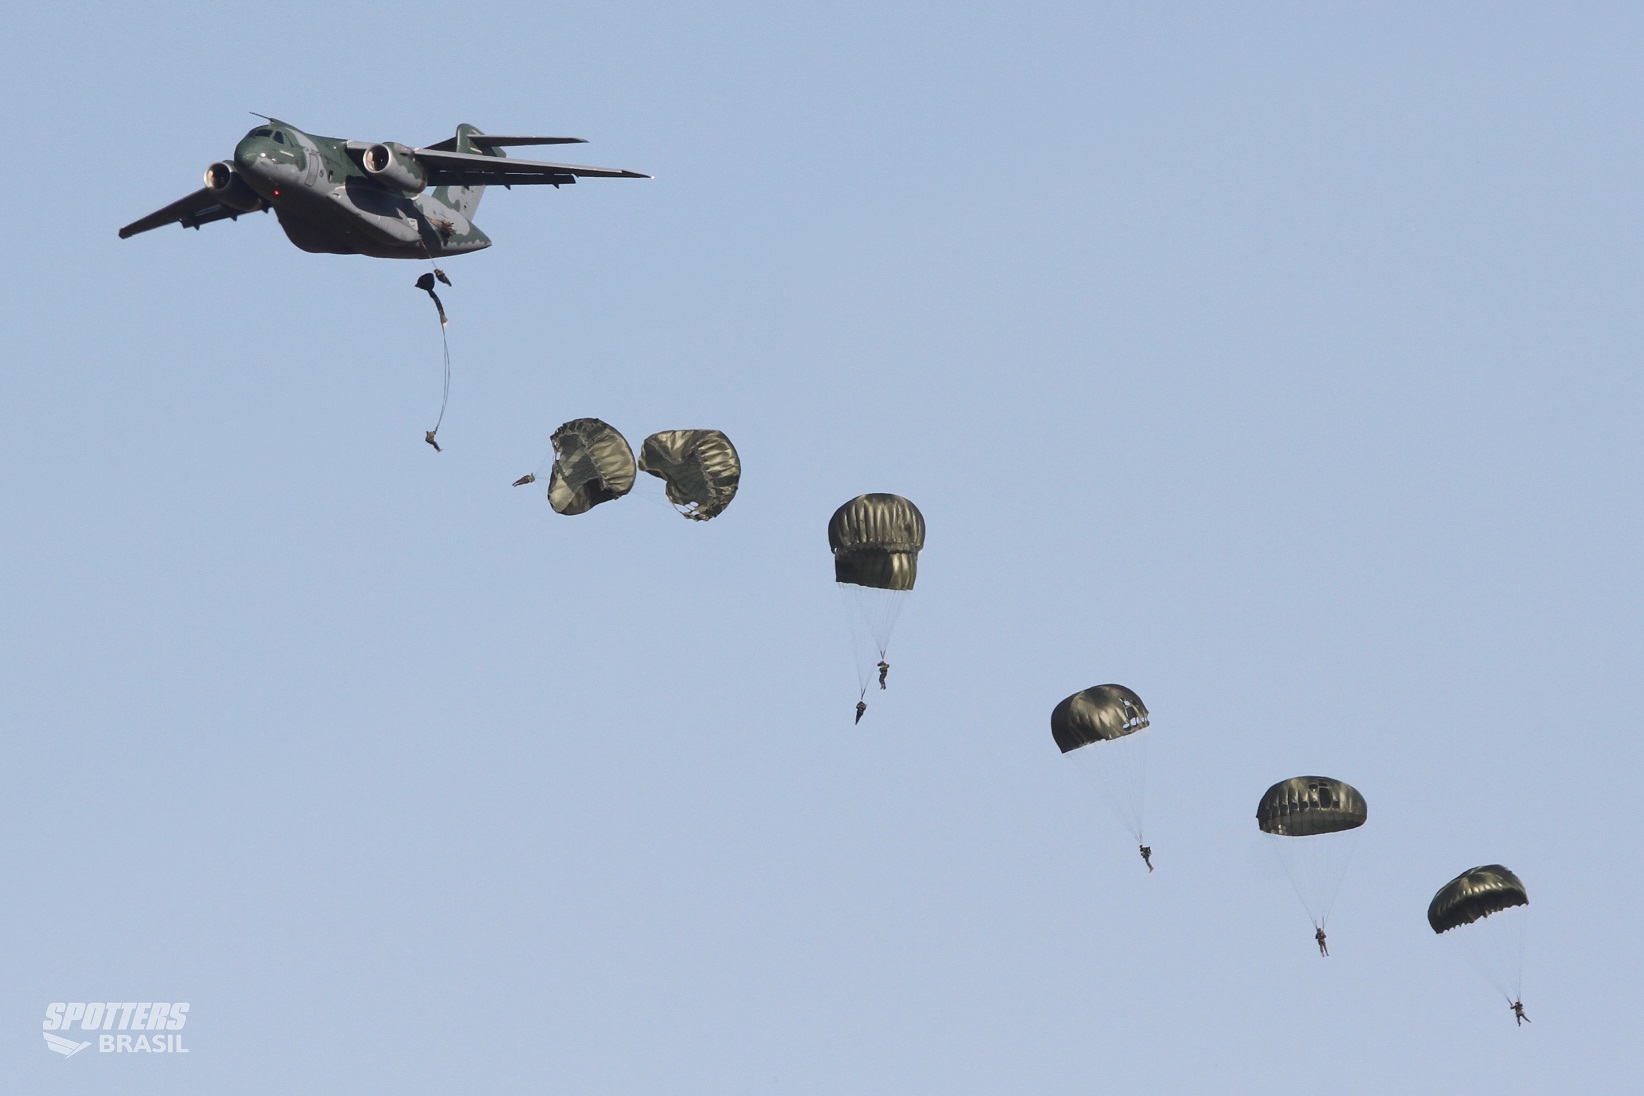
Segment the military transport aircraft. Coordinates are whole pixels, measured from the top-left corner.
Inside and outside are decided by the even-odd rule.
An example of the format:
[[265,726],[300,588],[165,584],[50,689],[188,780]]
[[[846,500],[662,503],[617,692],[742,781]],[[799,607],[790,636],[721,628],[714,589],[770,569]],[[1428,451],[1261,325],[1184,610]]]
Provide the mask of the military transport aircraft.
[[459,125],[455,136],[421,149],[390,142],[372,144],[308,134],[270,117],[237,143],[232,161],[219,161],[206,168],[204,188],[120,229],[121,239],[174,222],[186,228],[272,208],[290,241],[304,251],[392,258],[426,259],[467,253],[489,247],[492,241],[470,221],[487,185],[571,184],[580,177],[650,178],[633,171],[506,159],[503,146],[585,143],[579,138],[489,135],[468,124]]

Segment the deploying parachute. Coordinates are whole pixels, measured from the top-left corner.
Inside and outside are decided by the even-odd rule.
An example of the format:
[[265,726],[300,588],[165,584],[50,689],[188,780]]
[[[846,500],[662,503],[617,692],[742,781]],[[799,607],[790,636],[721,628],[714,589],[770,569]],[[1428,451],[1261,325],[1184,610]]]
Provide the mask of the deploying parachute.
[[[882,689],[889,669],[886,657],[889,641],[903,603],[916,581],[918,556],[925,543],[925,522],[918,508],[907,499],[893,494],[874,493],[858,496],[837,509],[828,523],[828,540],[834,556],[835,575],[852,628],[853,648],[861,689],[859,704],[866,693],[873,668],[877,668]],[[877,664],[870,664],[866,643],[877,653]]]
[[423,274],[415,284],[417,288],[425,291],[432,300],[436,308],[441,330],[444,378],[440,411],[434,428],[425,432],[425,442],[438,453],[443,451],[437,440],[437,433],[443,422],[443,417],[448,403],[451,371],[449,347],[446,330],[449,322],[441,300],[433,287],[436,279],[449,287],[452,283],[443,270],[435,265],[430,273]]
[[[597,418],[582,418],[565,423],[552,434],[551,441],[555,452],[547,497],[555,512],[567,515],[582,514],[601,503],[621,497],[632,489],[636,475],[636,466],[630,446],[618,431]],[[517,486],[536,481],[536,473],[530,473],[513,482]]]
[[1517,876],[1502,865],[1492,864],[1471,868],[1440,888],[1429,905],[1427,919],[1434,932],[1441,935],[1455,930],[1471,963],[1506,998],[1521,1023],[1525,1021],[1521,1006],[1522,964],[1528,901],[1527,891]]
[[1342,781],[1320,776],[1299,776],[1273,784],[1261,798],[1256,813],[1259,829],[1273,839],[1273,846],[1297,894],[1312,920],[1321,954],[1326,954],[1323,931],[1357,842],[1357,832],[1367,819],[1367,805],[1358,790]]
[[641,447],[637,468],[665,480],[667,498],[682,515],[691,520],[706,521],[723,512],[735,496],[739,483],[741,467],[737,452],[726,435],[716,429],[662,431],[648,436]]
[[1053,711],[1050,722],[1054,740],[1064,755],[1071,754],[1089,780],[1097,787],[1137,842],[1151,872],[1151,849],[1144,840],[1146,733],[1150,725],[1149,711],[1135,692],[1120,684],[1106,684],[1089,687],[1062,700]]

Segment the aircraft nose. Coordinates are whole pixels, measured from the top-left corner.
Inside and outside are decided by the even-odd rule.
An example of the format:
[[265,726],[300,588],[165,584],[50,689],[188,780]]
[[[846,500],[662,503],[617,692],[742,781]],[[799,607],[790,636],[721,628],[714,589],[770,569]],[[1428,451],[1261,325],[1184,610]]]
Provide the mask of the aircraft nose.
[[253,138],[241,139],[235,148],[234,159],[236,166],[243,170],[249,169],[257,162],[259,141]]

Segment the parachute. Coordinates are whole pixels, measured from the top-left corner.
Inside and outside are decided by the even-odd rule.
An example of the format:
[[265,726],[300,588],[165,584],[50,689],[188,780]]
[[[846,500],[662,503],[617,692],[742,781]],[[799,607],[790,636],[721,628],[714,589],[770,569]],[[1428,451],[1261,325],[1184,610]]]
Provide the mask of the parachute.
[[862,495],[839,507],[830,519],[828,531],[829,543],[835,558],[835,576],[839,583],[900,592],[911,591],[916,581],[918,554],[923,547],[925,538],[925,522],[918,508],[907,499],[891,494],[876,493]]
[[1051,713],[1051,728],[1055,742],[1064,755],[1071,754],[1087,778],[1099,790],[1140,846],[1145,845],[1144,830],[1146,739],[1150,721],[1148,710],[1136,693],[1123,685],[1106,684],[1089,687],[1062,700]]
[[1438,891],[1429,906],[1427,916],[1433,931],[1440,934],[1511,908],[1528,904],[1527,892],[1519,878],[1503,866],[1498,864],[1475,867],[1461,874]]
[[1355,829],[1363,825],[1367,818],[1367,807],[1362,795],[1350,785],[1328,777],[1302,776],[1279,782],[1267,790],[1257,807],[1258,824],[1262,832],[1275,836],[1304,837],[1335,833]]
[[1052,730],[1056,743],[1064,754],[1081,747],[1099,742],[1115,740],[1147,728],[1150,722],[1146,707],[1133,691],[1122,685],[1108,684],[1095,686],[1072,695],[1059,703],[1052,713]]
[[[550,437],[555,452],[547,497],[555,512],[566,515],[582,514],[599,504],[624,496],[632,489],[636,475],[636,466],[630,446],[618,431],[597,418],[581,418],[564,423]],[[513,482],[517,486],[536,481],[536,473],[530,473]]]
[[835,575],[853,631],[853,657],[857,665],[861,695],[865,696],[872,671],[865,645],[870,642],[880,664],[884,664],[890,638],[906,596],[913,589],[917,575],[918,556],[924,545],[926,528],[922,514],[912,502],[895,494],[875,493],[858,496],[837,509],[829,521],[828,538],[834,557]]
[[1367,805],[1358,790],[1345,782],[1322,776],[1299,776],[1273,784],[1261,798],[1256,813],[1259,829],[1270,837],[1275,852],[1317,931],[1324,929],[1357,842],[1358,830],[1367,820]]
[[706,521],[723,512],[734,498],[738,488],[741,469],[738,454],[728,438],[717,429],[663,431],[648,436],[641,447],[638,468],[664,480],[668,499],[682,515],[691,520]]
[[1512,1004],[1522,1000],[1522,961],[1529,900],[1524,885],[1514,873],[1498,863],[1471,868],[1440,888],[1428,906],[1428,921],[1436,935],[1455,931],[1472,965]]

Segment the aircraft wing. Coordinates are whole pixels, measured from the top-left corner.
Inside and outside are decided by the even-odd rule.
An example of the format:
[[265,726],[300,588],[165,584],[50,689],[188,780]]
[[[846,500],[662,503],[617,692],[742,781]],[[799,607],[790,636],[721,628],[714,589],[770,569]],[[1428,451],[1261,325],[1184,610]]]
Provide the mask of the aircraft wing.
[[119,237],[123,239],[168,224],[177,223],[186,228],[192,227],[197,229],[200,225],[223,219],[234,219],[241,215],[243,211],[227,207],[218,202],[208,189],[202,189],[124,227],[119,230]]
[[426,172],[431,185],[453,185],[457,186],[542,184],[557,185],[573,183],[580,177],[617,178],[650,178],[650,176],[627,170],[527,161],[431,148],[414,149],[415,156]]

